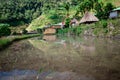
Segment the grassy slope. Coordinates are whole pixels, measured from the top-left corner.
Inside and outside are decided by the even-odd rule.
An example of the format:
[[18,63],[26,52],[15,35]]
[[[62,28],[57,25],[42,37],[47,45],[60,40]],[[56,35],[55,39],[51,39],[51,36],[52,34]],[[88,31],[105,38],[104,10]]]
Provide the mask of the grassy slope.
[[28,31],[36,30],[38,28],[43,28],[46,24],[51,23],[53,23],[53,21],[47,17],[48,16],[44,14],[42,15],[36,19],[32,21],[30,25],[26,28]]
[[[46,24],[50,23],[54,24],[55,23],[59,23],[59,22],[63,20],[61,19],[57,19],[60,21],[50,19],[48,18],[49,14],[44,14],[42,15],[36,19],[32,21],[30,25],[28,26],[30,27],[27,27],[28,32],[29,31],[36,30],[38,28],[43,28]],[[119,6],[120,6],[120,0],[99,0],[105,2],[106,3],[110,2],[114,4],[116,7]],[[75,9],[74,8],[70,10],[70,16],[72,17],[75,13]]]
[[17,41],[24,39],[30,38],[33,37],[40,36],[40,34],[35,34],[31,35],[24,35],[20,36],[8,37],[0,38],[0,50],[12,43],[12,42]]
[[[31,22],[31,23],[26,29],[29,31],[36,30],[38,28],[42,28],[46,25],[50,23],[51,24],[55,24],[59,23],[63,21],[65,16],[65,12],[66,14],[65,10],[64,13],[61,15],[64,16],[64,17],[55,19],[51,19],[48,17],[52,15],[50,13],[46,14],[43,14],[39,17]],[[76,12],[74,8],[70,8],[72,9],[69,11],[71,19],[73,16]],[[62,10],[61,14],[63,12]],[[63,14],[64,14],[64,15],[63,15]]]

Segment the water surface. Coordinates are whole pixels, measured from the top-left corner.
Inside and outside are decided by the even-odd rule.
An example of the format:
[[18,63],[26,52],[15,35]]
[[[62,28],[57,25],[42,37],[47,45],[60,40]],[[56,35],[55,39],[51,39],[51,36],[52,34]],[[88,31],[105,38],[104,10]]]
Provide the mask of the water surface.
[[[4,80],[5,80],[6,77],[12,80],[13,78],[10,77],[15,77],[16,75],[6,75],[8,74],[12,74],[16,71],[17,77],[21,77],[21,78],[18,78],[18,80],[23,80],[19,73],[26,75],[22,73],[24,72],[29,73],[26,78],[24,75],[24,78],[26,80],[32,79],[30,80],[37,80],[35,79],[44,80],[120,80],[120,40],[116,40],[100,38],[86,37],[72,36],[66,37],[68,36],[62,36],[56,37],[55,35],[53,36],[44,36],[42,40],[40,37],[24,40],[14,43],[6,49],[2,51],[0,51],[0,78]],[[30,72],[33,71],[32,73]],[[7,74],[2,74],[5,73]]]

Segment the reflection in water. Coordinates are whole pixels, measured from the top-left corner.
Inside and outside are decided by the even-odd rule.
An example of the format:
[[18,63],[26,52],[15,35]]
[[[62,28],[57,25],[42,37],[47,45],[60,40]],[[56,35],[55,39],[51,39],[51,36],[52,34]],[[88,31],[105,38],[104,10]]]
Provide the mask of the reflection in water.
[[55,41],[56,39],[56,35],[44,35],[43,38],[43,40],[50,41]]
[[38,72],[31,70],[14,70],[10,72],[0,72],[0,80],[28,80],[38,78],[36,77],[37,73]]
[[65,79],[70,80],[82,80],[80,79],[85,80],[94,80],[90,77],[87,77],[83,76],[79,77],[79,76],[72,72],[51,72],[51,71],[39,73],[37,71],[31,70],[12,70],[14,71],[6,72],[0,72],[0,80],[67,80]]
[[[63,75],[64,71],[65,73],[67,72],[72,75],[69,76],[71,76],[73,75],[77,78],[71,80],[119,80],[120,78],[120,54],[120,41],[101,38],[100,39],[96,38],[86,37],[82,37],[82,38],[77,36],[71,37],[67,37],[61,36],[54,40],[56,41],[52,42],[50,38],[50,41],[46,41],[35,38],[22,41],[15,43],[5,50],[0,52],[0,71],[7,71],[17,69],[36,70],[38,71],[42,69],[42,72],[46,72],[50,71],[55,72],[60,72],[59,76],[60,75]],[[53,77],[58,76],[57,73],[55,73]],[[82,75],[83,77],[84,75],[84,79],[80,79]],[[55,80],[53,79],[45,79],[48,80]],[[70,73],[74,73],[77,75],[72,74]],[[65,79],[60,79],[60,80],[64,80]],[[62,76],[61,76],[61,78],[64,77]]]

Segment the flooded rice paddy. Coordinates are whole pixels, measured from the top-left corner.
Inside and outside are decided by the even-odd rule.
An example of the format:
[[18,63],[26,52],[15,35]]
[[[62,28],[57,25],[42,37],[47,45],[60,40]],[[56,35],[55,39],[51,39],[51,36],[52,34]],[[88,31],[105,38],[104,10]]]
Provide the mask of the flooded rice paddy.
[[14,43],[4,50],[0,52],[0,80],[120,80],[120,40],[116,40],[100,38],[89,37],[69,36],[60,36],[58,37],[54,35],[50,36],[44,36],[43,38],[39,37],[29,39],[20,41]]

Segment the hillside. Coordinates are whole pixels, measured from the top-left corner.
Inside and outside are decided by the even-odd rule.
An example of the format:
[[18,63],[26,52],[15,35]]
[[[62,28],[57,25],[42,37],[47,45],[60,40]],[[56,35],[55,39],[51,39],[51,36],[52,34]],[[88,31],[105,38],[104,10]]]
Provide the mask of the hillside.
[[[66,15],[66,11],[63,12],[63,13],[60,11],[50,10],[48,13],[44,14],[43,14],[36,19],[34,19],[31,23],[31,24],[25,29],[29,31],[36,30],[38,28],[42,28],[49,24],[56,24],[61,22],[64,21],[64,20],[66,16],[64,15]],[[69,11],[71,19],[74,15],[75,15],[76,11],[77,10],[72,9]]]
[[[60,5],[64,3],[62,1],[58,3],[59,4],[55,6],[57,7],[53,7],[52,10],[49,10],[47,9],[44,14],[43,14],[36,19],[33,20],[27,29],[29,31],[36,30],[38,28],[43,28],[45,25],[50,24],[54,24],[58,23],[62,21],[64,21],[66,13],[66,11],[63,7],[63,6]],[[70,18],[73,18],[74,14],[75,15],[79,4],[77,2],[73,2],[73,0],[69,0],[71,3],[70,7],[69,5],[70,9],[69,14],[70,14]],[[119,6],[120,4],[120,0],[98,0],[106,3],[110,3],[109,2],[115,5],[115,6]]]
[[[75,15],[76,11],[76,10],[78,7],[79,3],[80,3],[84,0],[22,0],[24,1],[18,0],[0,0],[0,23],[7,23],[13,26],[17,26],[23,24],[30,24],[29,28],[26,29],[31,30],[33,30],[37,28],[37,27],[40,28],[44,26],[49,23],[57,23],[63,21],[65,19],[66,11],[63,7],[64,7],[63,4],[67,2],[71,3],[70,4],[69,7],[70,5],[70,12],[69,10],[71,18]],[[100,0],[98,1],[103,1],[105,3],[111,2],[112,3],[116,6],[119,6],[120,4],[120,0]]]
[[41,16],[34,20],[33,20],[29,26],[29,27],[26,28],[27,32],[28,31],[36,30],[38,28],[42,28],[46,25],[45,24],[53,23],[53,21],[47,17],[47,16],[42,14]]
[[42,11],[41,13],[41,8],[42,4],[41,1],[36,0],[32,1],[34,0],[21,0],[23,1],[19,0],[0,0],[0,23],[9,23],[11,25],[16,26],[21,24],[22,23],[27,23],[32,22],[30,21],[36,18],[40,15],[41,15]]

